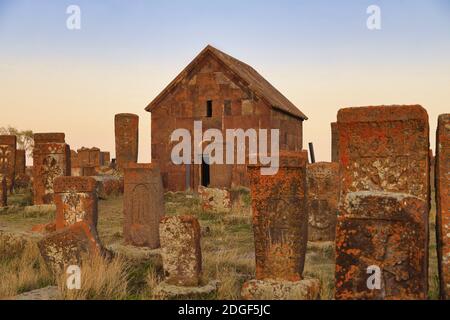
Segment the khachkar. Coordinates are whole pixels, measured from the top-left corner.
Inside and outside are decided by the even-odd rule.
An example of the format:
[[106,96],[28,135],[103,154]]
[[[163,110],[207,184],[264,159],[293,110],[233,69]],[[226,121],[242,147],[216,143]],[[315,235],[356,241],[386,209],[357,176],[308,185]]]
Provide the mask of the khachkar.
[[426,110],[420,106],[386,106],[351,108],[341,109],[338,113],[338,120],[341,194],[336,232],[336,246],[335,295],[336,299],[425,299],[427,295],[429,184],[429,137],[428,116]]
[[4,177],[6,178],[7,188],[8,191],[11,192],[14,186],[15,174],[16,146],[16,136],[12,135],[0,135],[0,181]]
[[123,231],[125,243],[137,246],[144,246],[153,249],[160,247],[159,224],[160,220],[165,214],[163,187],[159,168],[153,164],[145,164],[127,163],[124,168],[124,218]]
[[244,284],[241,294],[244,299],[317,299],[320,287],[319,281],[315,279],[306,279],[302,277],[305,260],[308,236],[308,220],[306,190],[306,174],[307,154],[305,150],[301,152],[281,152],[278,172],[274,175],[262,175],[260,165],[248,165],[248,171],[251,184],[251,190],[256,262],[256,279],[248,281]]
[[62,229],[78,222],[84,222],[90,226],[94,230],[96,230],[98,217],[97,181],[91,177],[57,177],[54,181],[54,198],[56,206],[56,230]]
[[339,197],[339,164],[335,162],[320,162],[307,165],[308,214],[309,218],[308,231],[308,241],[334,241]]
[[26,169],[26,154],[25,150],[21,149],[17,149],[16,151],[15,168],[15,176],[25,175]]
[[435,166],[436,188],[436,222],[437,242],[440,282],[440,295],[442,299],[450,299],[450,198],[450,122],[450,114],[444,114],[439,116],[436,143],[436,162]]
[[33,178],[34,200],[34,205],[47,204],[53,204],[53,196],[54,192],[53,188],[54,178],[61,176],[70,176],[71,172],[70,155],[70,148],[65,142],[65,137],[64,133],[40,133],[34,135],[33,164]]
[[119,169],[122,169],[126,163],[136,163],[138,159],[138,144],[139,116],[132,114],[116,114],[115,117],[115,134],[116,156],[116,163]]

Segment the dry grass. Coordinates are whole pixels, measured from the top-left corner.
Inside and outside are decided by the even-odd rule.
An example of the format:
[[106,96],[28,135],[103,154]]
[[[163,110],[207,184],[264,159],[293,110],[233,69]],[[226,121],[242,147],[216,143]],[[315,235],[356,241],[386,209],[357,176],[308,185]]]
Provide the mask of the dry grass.
[[[122,256],[108,262],[100,257],[96,257],[82,265],[82,289],[78,291],[65,289],[65,277],[55,281],[46,269],[35,245],[29,242],[8,243],[0,236],[0,298],[10,297],[34,289],[56,284],[62,289],[64,299],[153,299],[153,290],[163,278],[161,265],[150,261],[127,261]],[[255,269],[253,232],[249,210],[235,211],[227,215],[203,211],[197,196],[187,193],[169,193],[165,195],[167,215],[191,214],[197,216],[202,228],[203,282],[219,279],[220,283],[217,294],[210,298],[228,300],[239,299],[241,286],[247,280],[253,278]],[[306,258],[304,276],[320,279],[322,284],[321,299],[334,299],[334,243],[309,243]],[[99,233],[103,243],[107,245],[122,240],[122,225],[123,217],[121,197],[114,197],[99,203]],[[45,212],[29,215],[14,211],[0,216],[0,225],[19,231],[29,230],[33,225],[53,220],[54,212]],[[431,299],[436,299],[438,295],[437,268],[434,223],[435,210],[433,206],[430,216],[430,244],[429,295]]]
[[0,299],[10,298],[22,293],[50,285],[53,280],[51,275],[47,270],[36,246],[33,242],[16,239],[11,239],[5,236],[0,236],[0,275],[1,279],[0,284]]
[[66,284],[67,276],[63,274],[58,280],[58,286],[62,294],[64,300],[123,300],[128,298],[128,264],[121,258],[115,258],[109,261],[99,255],[94,255],[92,259],[82,264],[81,269],[81,290],[68,290]]

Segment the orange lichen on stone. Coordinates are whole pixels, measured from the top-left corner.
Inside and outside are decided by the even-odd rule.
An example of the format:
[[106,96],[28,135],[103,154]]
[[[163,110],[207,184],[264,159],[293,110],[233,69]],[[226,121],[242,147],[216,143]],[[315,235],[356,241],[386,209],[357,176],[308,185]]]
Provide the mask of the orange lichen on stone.
[[437,133],[436,146],[435,182],[436,184],[436,223],[437,245],[438,260],[440,280],[440,295],[442,299],[450,299],[450,198],[450,114],[444,114],[439,116]]
[[276,280],[297,281],[302,279],[302,275],[306,253],[308,217],[306,207],[306,174],[307,152],[280,152],[280,166],[278,172],[274,175],[261,175],[260,166],[249,166],[248,169],[251,185],[252,207],[256,257],[256,280]]

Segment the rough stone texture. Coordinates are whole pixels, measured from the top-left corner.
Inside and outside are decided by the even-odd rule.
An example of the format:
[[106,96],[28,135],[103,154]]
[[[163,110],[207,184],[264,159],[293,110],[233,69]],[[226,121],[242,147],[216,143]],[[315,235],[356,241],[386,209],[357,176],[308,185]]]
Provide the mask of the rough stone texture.
[[[381,106],[341,109],[338,113],[339,150],[341,177],[341,199],[336,232],[336,290],[335,294],[337,299],[425,299],[427,294],[428,228],[429,194],[429,139],[428,116],[425,110],[420,106]],[[382,271],[382,290],[369,290],[366,283],[368,276],[366,268],[371,265],[378,265]]]
[[7,185],[7,180],[6,176],[0,176],[0,207],[6,207],[7,205],[8,190]]
[[334,162],[339,162],[339,139],[337,123],[336,122],[332,122],[334,123],[331,123],[331,151],[332,149],[331,156],[331,161]]
[[63,272],[70,265],[76,265],[81,266],[82,261],[85,261],[94,255],[104,253],[99,240],[95,229],[94,231],[87,223],[79,222],[70,226],[52,233],[48,235],[38,242],[38,244],[41,254],[50,270],[56,274]]
[[115,135],[116,157],[116,163],[119,169],[129,162],[136,163],[138,159],[139,127],[139,116],[132,114],[116,114],[115,117]]
[[26,165],[26,154],[25,150],[19,149],[16,150],[15,165],[15,174],[16,176],[21,175],[25,175]]
[[[428,240],[424,224],[428,223],[427,203],[419,198],[406,194],[375,191],[360,191],[347,194],[341,205],[336,238],[336,299],[426,299],[428,289],[427,280],[427,260]],[[370,290],[367,286],[367,267],[377,265],[381,270],[381,289]]]
[[317,279],[303,279],[303,280],[292,282],[288,281],[254,280],[247,281],[243,286],[241,291],[241,295],[244,300],[318,300],[320,297],[320,281]]
[[101,153],[100,149],[95,147],[91,148],[86,148],[84,147],[78,150],[77,149],[78,159],[79,165],[82,167],[100,167],[102,164],[101,157]]
[[231,198],[230,193],[227,189],[211,188],[207,188],[199,185],[198,192],[200,197],[203,210],[218,213],[229,213],[231,210]]
[[101,165],[104,166],[109,166],[111,162],[110,152],[101,152],[100,157],[101,155]]
[[420,106],[378,106],[341,109],[338,113],[339,149],[340,160],[342,167],[341,192],[345,193],[365,190],[407,193],[428,201],[429,197],[429,135],[428,116],[426,110]]
[[162,253],[164,272],[166,277],[165,281],[168,284],[179,286],[195,287],[199,285],[202,271],[202,259],[200,242],[201,234],[200,226],[197,219],[191,216],[175,216],[171,217],[166,217],[161,220],[160,226],[160,230]]
[[339,198],[339,164],[335,162],[320,162],[307,165],[308,205],[308,215],[309,219],[308,230],[308,241],[334,241]]
[[97,181],[97,194],[100,199],[106,199],[112,196],[117,196],[123,193],[124,187],[124,180],[123,178],[111,175],[104,175],[100,176],[91,177]]
[[177,286],[169,284],[166,282],[161,282],[155,289],[153,293],[155,299],[163,300],[190,300],[195,299],[199,300],[202,299],[206,299],[214,294],[217,290],[219,282],[215,280],[216,281],[211,281],[207,284],[202,286],[189,287]]
[[35,134],[34,137],[35,144],[33,152],[33,180],[34,202],[35,205],[46,204],[52,204],[54,192],[53,188],[54,178],[61,176],[71,176],[70,151],[70,147],[64,143],[64,133],[44,133],[42,134]]
[[6,178],[7,184],[7,188],[10,192],[14,186],[15,173],[16,163],[16,136],[12,135],[0,135],[0,180],[4,175]]
[[82,221],[86,223],[94,229],[97,227],[98,215],[97,181],[90,177],[57,177],[54,181],[55,203],[57,208],[56,215],[56,229],[58,230]]
[[435,163],[436,203],[437,206],[436,213],[437,248],[438,254],[440,281],[440,294],[442,299],[450,299],[450,114],[439,115],[436,144],[436,165]]
[[[287,150],[302,150],[302,143],[303,121],[300,117],[281,111],[273,106],[284,107],[288,102],[279,92],[273,93],[274,88],[250,67],[211,47],[207,47],[197,57],[175,80],[172,84],[157,97],[151,104],[151,120],[152,162],[159,162],[165,189],[171,191],[197,190],[201,183],[201,164],[183,165],[174,165],[171,160],[171,153],[173,145],[170,141],[170,137],[173,131],[180,128],[188,129],[193,137],[194,120],[201,120],[203,132],[209,129],[219,129],[225,138],[225,129],[268,129],[275,128],[280,130],[280,148]],[[246,165],[242,164],[230,165],[210,164],[210,183],[207,187],[216,188],[231,188],[237,186],[249,186]],[[266,96],[254,92],[268,85],[272,91]],[[212,101],[212,117],[207,117],[207,101]],[[277,95],[280,100],[273,105],[267,98]],[[235,73],[229,66],[238,63],[242,66],[236,68]],[[245,80],[241,77],[242,73],[251,77],[251,81]]]
[[260,175],[260,166],[249,166],[248,168],[251,184],[252,205],[256,260],[256,280],[274,280],[297,281],[302,279],[308,236],[308,216],[306,208],[306,174],[307,152],[280,152],[280,166],[277,175]]
[[160,245],[159,228],[159,223],[161,219],[165,214],[164,199],[164,192],[159,168],[153,164],[140,164],[128,163],[124,168],[124,217],[123,232],[125,243],[137,246],[145,246],[151,248],[158,248]]
[[47,287],[23,293],[14,297],[13,300],[35,301],[47,300],[62,300],[63,298],[57,286],[49,286]]

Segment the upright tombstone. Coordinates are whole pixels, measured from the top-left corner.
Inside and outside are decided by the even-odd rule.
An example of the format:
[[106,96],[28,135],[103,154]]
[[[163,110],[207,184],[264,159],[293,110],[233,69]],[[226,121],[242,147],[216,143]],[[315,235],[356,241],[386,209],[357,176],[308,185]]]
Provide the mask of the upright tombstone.
[[138,155],[139,117],[133,114],[127,114],[117,114],[115,117],[115,134],[116,156],[117,167],[121,170],[126,163],[136,163],[138,159]]
[[165,283],[178,286],[194,287],[200,284],[202,269],[202,259],[200,242],[201,234],[200,226],[197,219],[191,216],[172,216],[161,219],[160,229],[163,265],[165,276]]
[[91,177],[57,177],[54,181],[55,202],[57,210],[56,213],[56,230],[59,230],[79,222],[84,222],[96,230],[98,214],[97,181]]
[[14,186],[15,175],[16,147],[16,136],[12,135],[0,135],[0,180],[3,176],[6,177],[7,187],[10,192]]
[[[251,190],[256,263],[256,280],[252,280],[245,283],[242,290],[242,296],[246,299],[256,299],[267,298],[267,293],[272,290],[274,298],[299,299],[308,299],[315,296],[310,294],[312,290],[317,292],[318,287],[315,283],[305,282],[302,275],[304,267],[308,236],[308,222],[306,184],[306,166],[308,157],[306,151],[298,152],[280,152],[280,162],[278,172],[274,175],[261,175],[261,165],[248,165],[248,172],[251,184]],[[290,291],[294,291],[298,287],[304,287],[305,295],[294,297],[290,295]],[[277,298],[276,293],[282,283],[287,296]]]
[[111,152],[101,152],[101,165],[104,166],[109,166],[111,162],[110,153]]
[[337,162],[339,161],[338,148],[339,148],[338,135],[337,123],[336,122],[332,122],[334,123],[331,123],[331,151],[332,149],[331,157],[331,161],[333,162]]
[[124,168],[124,218],[123,231],[125,243],[137,246],[148,247],[154,249],[160,247],[159,223],[161,219],[165,214],[163,187],[159,168],[153,164],[144,164],[128,163]]
[[91,148],[87,148],[83,147],[83,148],[77,150],[78,156],[78,160],[81,167],[100,167],[101,165],[101,153],[100,149],[95,147]]
[[0,207],[6,207],[7,205],[7,197],[8,193],[6,176],[1,176],[0,174]]
[[411,106],[386,106],[351,108],[341,109],[338,113],[338,120],[341,190],[339,212],[336,231],[336,246],[335,295],[336,299],[423,299],[427,298],[429,184],[429,137],[428,116],[426,110],[419,105]]
[[440,281],[440,295],[442,299],[450,300],[450,114],[444,114],[439,116],[436,141],[435,173],[436,195],[436,222],[437,244],[438,257]]
[[37,205],[54,203],[53,198],[54,192],[53,187],[54,179],[61,176],[71,176],[70,147],[65,142],[65,137],[64,133],[39,133],[34,135],[33,164],[33,176],[34,204]]
[[339,164],[335,162],[320,162],[307,165],[308,215],[308,241],[334,241],[339,199]]
[[26,154],[25,150],[21,149],[17,149],[16,151],[15,168],[15,176],[24,175],[25,175],[26,165]]

